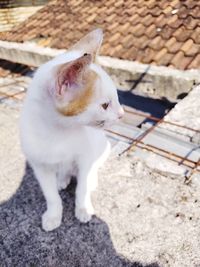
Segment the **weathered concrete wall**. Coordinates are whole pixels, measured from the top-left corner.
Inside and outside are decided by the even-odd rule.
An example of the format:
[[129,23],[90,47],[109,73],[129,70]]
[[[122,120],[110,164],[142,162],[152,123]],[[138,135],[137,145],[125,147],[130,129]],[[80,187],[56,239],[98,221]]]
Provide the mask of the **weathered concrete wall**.
[[48,48],[41,47],[33,43],[18,43],[12,42],[0,41],[0,59],[2,59],[17,63],[24,64],[29,66],[38,67],[42,64],[46,62],[56,56],[63,53],[64,51],[65,50],[61,50]]
[[182,94],[187,93],[192,89],[194,85],[200,82],[200,70],[196,70],[182,71],[166,67],[147,65],[135,62],[128,61],[122,60],[106,57],[100,57],[98,61],[108,72],[116,83],[119,89],[131,89],[140,92],[146,93],[151,96],[160,97],[165,97],[172,100],[176,100],[177,98],[181,97]]
[[[181,95],[190,91],[194,85],[200,83],[200,70],[196,70],[182,71],[166,67],[160,67],[151,65],[147,65],[135,62],[102,56],[98,57],[98,61],[108,72],[112,77],[119,89],[132,89],[138,92],[145,93],[151,97],[164,97],[174,101],[181,97]],[[3,59],[31,66],[37,67],[59,54],[63,53],[66,51],[41,47],[33,43],[15,43],[0,41],[0,58]]]

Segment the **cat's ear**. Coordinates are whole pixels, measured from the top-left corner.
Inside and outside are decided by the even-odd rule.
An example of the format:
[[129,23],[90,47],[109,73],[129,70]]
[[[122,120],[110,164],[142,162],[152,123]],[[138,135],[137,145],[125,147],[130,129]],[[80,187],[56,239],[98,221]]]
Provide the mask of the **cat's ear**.
[[56,95],[58,96],[62,96],[67,93],[67,95],[70,91],[73,95],[73,91],[77,91],[77,89],[82,87],[83,80],[84,76],[85,75],[89,65],[91,64],[92,60],[92,55],[88,54],[85,53],[83,56],[77,59],[59,66],[56,72]]
[[73,45],[71,49],[76,50],[83,51],[83,53],[87,53],[92,55],[92,60],[94,61],[99,52],[103,39],[103,33],[102,29],[99,28],[92,31],[86,35],[74,45]]

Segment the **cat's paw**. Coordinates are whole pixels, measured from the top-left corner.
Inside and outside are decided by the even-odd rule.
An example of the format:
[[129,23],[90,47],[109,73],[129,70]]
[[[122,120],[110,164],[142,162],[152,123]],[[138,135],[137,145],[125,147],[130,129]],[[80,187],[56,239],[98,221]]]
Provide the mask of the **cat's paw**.
[[59,214],[51,215],[53,214],[47,211],[42,215],[42,228],[46,231],[51,231],[59,227],[61,223],[62,217],[63,216]]
[[92,216],[94,213],[94,211],[92,205],[88,208],[82,207],[78,208],[80,207],[76,207],[75,211],[75,215],[78,220],[83,223],[86,223],[91,220]]

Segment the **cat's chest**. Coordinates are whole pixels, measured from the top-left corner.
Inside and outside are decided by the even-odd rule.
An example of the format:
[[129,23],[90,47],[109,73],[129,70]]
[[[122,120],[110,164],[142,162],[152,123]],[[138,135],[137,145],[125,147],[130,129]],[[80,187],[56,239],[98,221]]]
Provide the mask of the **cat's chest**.
[[81,152],[83,148],[87,142],[87,138],[82,131],[77,132],[79,131],[73,130],[75,131],[65,131],[55,132],[52,136],[51,134],[50,138],[45,140],[45,144],[47,148],[47,152],[48,150],[52,156],[53,155],[60,158],[64,157],[69,161],[73,161],[76,154]]
[[30,152],[36,159],[40,158],[44,162],[55,164],[62,162],[66,162],[70,165],[74,162],[81,162],[87,160],[91,161],[95,161],[104,151],[106,147],[106,140],[103,132],[88,128],[70,129],[65,130],[61,129],[49,129],[45,128],[43,132],[41,128],[38,135],[34,134],[34,142],[30,143],[34,144],[31,148]]

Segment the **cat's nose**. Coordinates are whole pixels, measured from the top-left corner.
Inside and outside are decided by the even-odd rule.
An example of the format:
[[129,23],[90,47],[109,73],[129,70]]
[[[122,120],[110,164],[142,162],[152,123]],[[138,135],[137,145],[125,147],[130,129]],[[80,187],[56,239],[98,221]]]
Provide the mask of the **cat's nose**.
[[123,116],[124,114],[124,110],[121,106],[118,111],[118,117],[120,120]]

